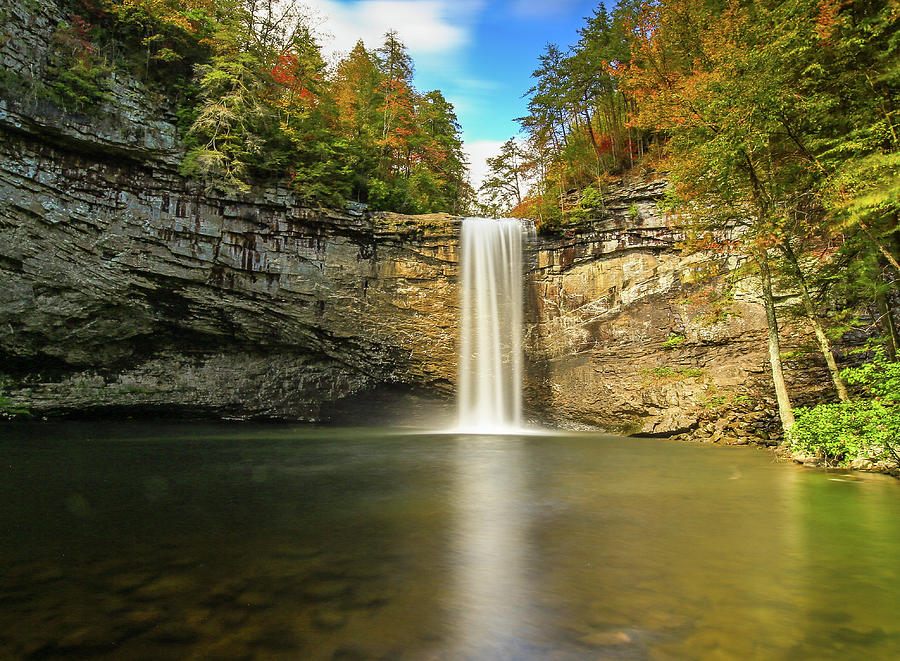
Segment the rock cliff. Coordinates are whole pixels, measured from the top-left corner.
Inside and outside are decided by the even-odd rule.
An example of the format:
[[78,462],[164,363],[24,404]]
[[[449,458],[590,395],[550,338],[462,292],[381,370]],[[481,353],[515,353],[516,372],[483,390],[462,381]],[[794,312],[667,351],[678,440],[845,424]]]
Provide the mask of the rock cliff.
[[285,191],[272,191],[257,200],[207,196],[171,172],[152,164],[38,143],[30,136],[4,132],[0,152],[0,261],[5,286],[0,291],[0,339],[5,365],[24,379],[13,400],[38,412],[118,406],[181,406],[229,415],[317,419],[320,404],[381,383],[400,381],[446,389],[454,374],[456,222],[445,216],[406,218],[385,214],[367,216],[315,211],[294,206]]
[[[582,424],[590,427],[648,436],[675,436],[690,433],[691,437],[723,442],[775,444],[780,435],[768,359],[766,318],[755,276],[745,272],[737,255],[722,253],[683,254],[677,245],[681,238],[657,204],[665,193],[665,180],[626,180],[612,187],[605,208],[593,219],[558,236],[541,238],[533,244],[527,298],[529,317],[527,398],[548,417],[563,425]],[[788,322],[782,326],[782,346],[787,355],[788,381],[796,405],[819,399],[830,384],[822,359],[802,350],[810,346],[809,330]],[[780,297],[787,303],[792,295],[783,291]]]
[[182,155],[172,112],[137,82],[120,76],[111,82],[107,102],[87,115],[66,111],[39,95],[50,37],[62,17],[54,3],[34,2],[7,8],[0,57],[8,73],[0,100],[0,293],[0,348],[10,402],[39,414],[110,409],[175,408],[226,416],[318,419],[321,405],[382,383],[405,382],[447,393],[454,374],[456,221],[448,216],[405,217],[352,211],[334,212],[299,208],[286,190],[270,189],[253,196],[211,195],[176,173]]
[[[156,409],[223,416],[315,420],[333,403],[383,384],[404,384],[446,396],[451,393],[456,371],[457,263],[458,218],[442,215],[407,217],[356,210],[330,211],[301,208],[287,191],[275,188],[248,195],[211,194],[176,173],[181,153],[172,113],[134,80],[115,79],[107,103],[89,115],[68,112],[26,90],[39,84],[49,36],[61,17],[52,3],[26,3],[7,10],[0,59],[15,80],[0,93],[0,348],[8,402],[41,415]],[[598,217],[557,236],[532,238],[528,249],[527,308],[528,405],[541,418],[631,433],[668,435],[692,429],[715,439],[754,433],[770,436],[763,311],[739,283],[734,296],[724,296],[721,280],[734,274],[734,263],[716,256],[683,257],[676,248],[677,237],[656,208],[666,182],[648,179],[615,185]],[[739,421],[718,417],[724,409],[741,412]],[[821,379],[815,369],[803,378]]]

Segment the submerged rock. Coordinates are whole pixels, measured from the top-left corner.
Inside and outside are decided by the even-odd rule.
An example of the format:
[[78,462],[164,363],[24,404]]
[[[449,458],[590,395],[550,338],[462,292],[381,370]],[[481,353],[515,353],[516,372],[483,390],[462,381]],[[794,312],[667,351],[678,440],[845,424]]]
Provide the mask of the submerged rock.
[[316,608],[311,615],[311,620],[314,627],[320,630],[330,631],[340,629],[346,626],[349,620],[348,615],[344,612],[339,611],[326,608]]

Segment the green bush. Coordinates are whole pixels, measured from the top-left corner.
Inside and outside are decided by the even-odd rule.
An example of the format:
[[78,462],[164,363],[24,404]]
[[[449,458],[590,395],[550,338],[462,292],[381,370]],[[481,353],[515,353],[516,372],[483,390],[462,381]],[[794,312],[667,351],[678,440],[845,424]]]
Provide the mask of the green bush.
[[859,456],[878,461],[891,461],[900,465],[900,363],[886,360],[880,351],[871,363],[842,371],[841,376],[857,390],[860,397],[852,401],[796,409],[796,422],[788,434],[791,449],[805,454],[822,455],[829,465],[846,466]]
[[12,399],[8,395],[7,391],[10,385],[5,376],[0,376],[0,420],[7,419],[13,419],[27,417],[32,417],[32,413],[28,407],[21,407],[14,404]]
[[872,362],[864,364],[860,367],[843,370],[841,375],[849,385],[859,388],[864,395],[889,403],[900,404],[900,362],[888,360],[885,356],[883,349],[879,348],[875,350],[875,356]]
[[874,460],[891,460],[900,465],[897,454],[900,436],[900,407],[883,403],[878,400],[864,400],[829,404],[822,404],[809,408],[796,409],[796,422],[788,434],[792,450],[812,455],[821,454],[829,465],[848,466],[856,457],[864,457]]
[[642,370],[643,374],[655,380],[675,381],[690,378],[700,378],[704,376],[704,372],[702,368],[686,367],[673,369],[667,366],[658,366],[660,367],[649,368]]
[[79,110],[97,106],[108,98],[108,83],[113,70],[99,52],[92,40],[90,24],[79,17],[75,17],[72,23],[60,22],[52,38],[53,53],[47,68],[50,90],[56,101],[64,107]]
[[670,350],[674,349],[678,347],[684,342],[686,338],[684,336],[676,334],[672,334],[664,341],[662,346],[666,350]]

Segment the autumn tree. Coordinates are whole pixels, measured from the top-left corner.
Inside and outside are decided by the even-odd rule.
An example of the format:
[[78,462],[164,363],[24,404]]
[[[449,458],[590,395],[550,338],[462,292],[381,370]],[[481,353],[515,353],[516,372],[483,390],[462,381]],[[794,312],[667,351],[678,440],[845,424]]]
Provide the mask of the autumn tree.
[[362,41],[358,41],[349,54],[339,62],[331,80],[331,90],[337,113],[337,130],[341,141],[345,146],[345,153],[352,171],[351,184],[351,197],[359,202],[368,199],[368,182],[371,175],[377,169],[380,153],[378,141],[383,135],[378,110],[381,104],[380,87],[382,77],[374,54],[368,51]]
[[[890,37],[899,17],[889,3],[840,3],[818,2],[731,4],[724,8],[677,0],[647,4],[633,30],[632,58],[626,72],[627,87],[637,100],[636,124],[664,130],[668,138],[669,165],[677,194],[688,217],[703,218],[709,233],[738,230],[745,255],[757,265],[769,321],[771,362],[784,427],[791,426],[790,407],[780,374],[777,323],[770,282],[776,267],[790,275],[841,399],[848,397],[809,286],[820,263],[804,259],[811,246],[841,239],[833,232],[850,222],[858,224],[890,262],[891,254],[883,239],[896,212],[896,136],[891,132],[898,81],[890,73],[897,47]],[[865,101],[849,99],[842,84],[850,84]],[[869,176],[864,183],[857,164],[869,162]],[[853,153],[853,166],[841,157]]]
[[791,212],[792,191],[783,186],[795,175],[803,177],[803,167],[790,145],[778,133],[779,116],[772,110],[785,100],[777,77],[773,78],[768,55],[746,13],[736,7],[722,15],[684,0],[671,0],[646,6],[634,28],[633,57],[626,72],[630,91],[637,97],[640,111],[634,123],[665,129],[669,133],[670,172],[679,205],[695,236],[702,242],[733,230],[744,255],[756,265],[767,319],[770,366],[782,425],[785,431],[793,425],[794,419],[783,371],[777,314],[773,293],[772,250],[784,241],[784,217]]
[[438,90],[420,94],[413,85],[414,63],[396,30],[387,31],[382,45],[370,51],[361,41],[332,67],[326,66],[316,35],[316,21],[300,0],[66,0],[79,6],[71,24],[60,24],[53,41],[55,52],[49,64],[50,94],[59,105],[80,110],[97,109],[105,98],[114,66],[124,67],[172,103],[186,148],[181,173],[204,181],[209,189],[244,191],[274,183],[289,186],[302,203],[340,206],[348,199],[369,203],[372,208],[408,212],[450,211],[463,214],[473,198],[462,148],[461,129],[452,105]]

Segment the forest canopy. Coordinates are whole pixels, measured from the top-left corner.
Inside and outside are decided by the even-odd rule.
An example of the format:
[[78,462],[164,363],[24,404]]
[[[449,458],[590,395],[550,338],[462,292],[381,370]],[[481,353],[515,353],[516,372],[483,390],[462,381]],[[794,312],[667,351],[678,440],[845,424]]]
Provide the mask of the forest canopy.
[[209,187],[234,192],[285,181],[303,203],[339,206],[350,200],[367,203],[371,209],[410,213],[463,212],[472,199],[459,126],[452,104],[437,90],[421,93],[412,86],[414,63],[395,31],[386,32],[382,45],[370,50],[361,42],[336,62],[326,63],[316,32],[316,20],[301,3],[266,0],[73,0],[71,21],[59,25],[54,38],[54,56],[48,70],[54,100],[83,112],[99,106],[106,97],[111,71],[129,71],[175,104],[186,151],[181,173],[204,180]]
[[[681,199],[694,199],[703,189],[746,181],[748,158],[763,195],[800,195],[835,224],[882,222],[896,210],[900,186],[900,158],[897,154],[900,87],[900,4],[895,0],[794,0],[790,2],[735,0],[621,0],[609,11],[602,2],[578,32],[578,40],[568,51],[549,43],[534,69],[526,116],[519,118],[523,137],[494,157],[482,193],[496,212],[535,218],[548,229],[583,218],[600,205],[606,186],[625,171],[656,169],[668,172]],[[515,194],[510,194],[521,180],[532,183]]]

